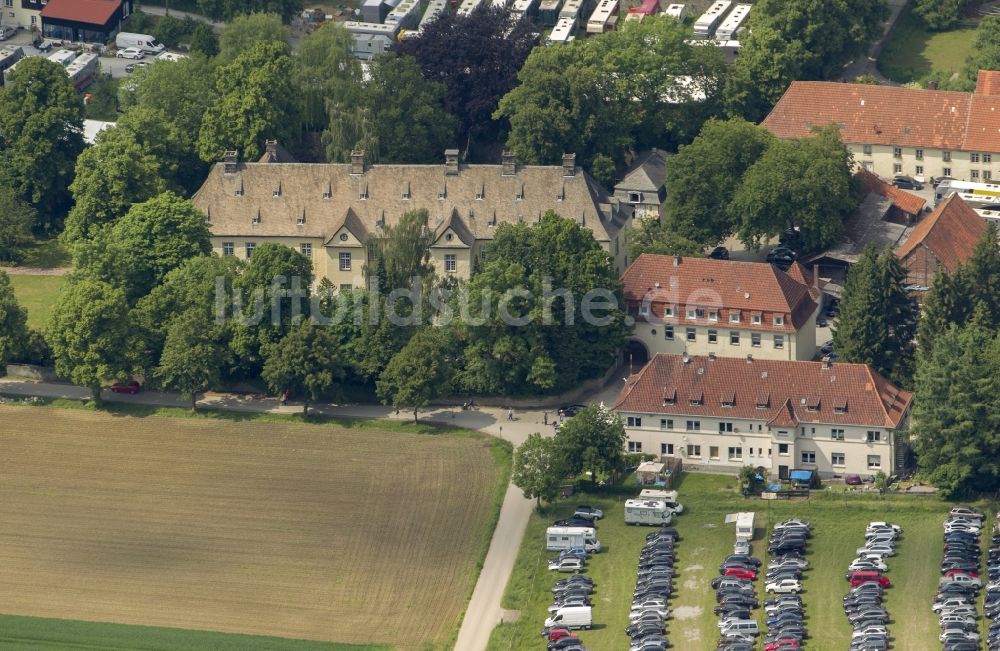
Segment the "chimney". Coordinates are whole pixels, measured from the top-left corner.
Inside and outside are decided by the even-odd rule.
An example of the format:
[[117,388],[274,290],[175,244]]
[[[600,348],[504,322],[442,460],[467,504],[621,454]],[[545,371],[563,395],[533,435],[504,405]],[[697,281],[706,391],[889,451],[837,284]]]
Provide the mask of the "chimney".
[[224,164],[224,173],[236,173],[238,166],[238,152],[234,150],[228,150],[224,152],[223,160]]
[[513,151],[509,150],[504,150],[501,157],[502,161],[502,176],[514,176],[516,173],[516,157]]
[[708,357],[709,361],[715,361],[716,357],[716,356],[715,352],[709,352]]
[[574,177],[576,172],[575,153],[564,153],[562,159],[562,168],[564,177]]
[[277,160],[277,139],[269,139],[265,141],[265,152],[271,160]]
[[680,266],[680,265],[682,261],[682,257],[679,255],[675,255],[673,259],[673,266],[676,267]]
[[927,89],[930,90],[938,90],[938,82],[936,81],[928,81],[927,85]]
[[445,173],[448,175],[457,175],[459,172],[459,149],[445,149]]
[[364,151],[358,151],[356,150],[351,152],[351,165],[350,174],[355,175],[361,175],[365,173],[365,155]]
[[827,355],[822,358],[822,369],[830,369],[832,366],[832,357],[829,355]]
[[746,359],[746,361],[748,364],[753,362],[753,359],[752,354],[747,354]]

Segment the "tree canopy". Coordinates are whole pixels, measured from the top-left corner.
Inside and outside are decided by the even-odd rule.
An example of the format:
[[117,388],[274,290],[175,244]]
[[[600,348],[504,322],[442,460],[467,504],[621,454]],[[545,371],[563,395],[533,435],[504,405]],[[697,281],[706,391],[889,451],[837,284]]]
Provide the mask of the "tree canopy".
[[9,76],[7,83],[0,90],[0,184],[13,189],[17,196],[37,211],[36,231],[54,231],[60,227],[71,201],[69,190],[77,157],[83,149],[83,103],[62,66],[42,57],[30,57],[21,61]]
[[197,394],[205,391],[218,384],[225,357],[225,347],[220,343],[219,326],[204,311],[192,308],[174,316],[168,329],[164,347],[154,374],[165,389],[177,392],[190,399],[192,411],[196,408]]
[[522,490],[526,499],[536,498],[536,506],[540,508],[542,498],[550,502],[557,497],[562,478],[565,474],[561,452],[554,438],[546,438],[537,433],[533,433],[520,445],[514,451],[511,482]]
[[292,18],[303,9],[303,0],[197,0],[200,12],[214,20],[234,21],[246,14],[254,12],[263,12],[268,11],[275,12],[283,18],[287,20]]
[[310,318],[290,330],[271,350],[263,367],[262,376],[272,392],[279,394],[287,391],[291,396],[303,398],[303,414],[308,414],[309,405],[322,397],[332,395],[346,375],[345,360],[337,342],[327,327],[318,325]]
[[18,353],[22,350],[27,341],[28,333],[26,324],[27,316],[25,312],[19,305],[8,275],[0,269],[0,368],[6,368],[7,363]]
[[568,474],[575,475],[583,471],[590,471],[592,480],[596,483],[599,472],[609,473],[621,469],[626,439],[623,421],[619,415],[599,405],[590,405],[565,422],[560,428],[555,438],[557,448],[563,460],[564,467]]
[[913,9],[914,13],[920,17],[930,30],[945,30],[953,28],[958,25],[961,20],[967,0],[916,0]]
[[34,209],[19,198],[11,188],[4,186],[0,181],[0,262],[16,263],[21,260],[26,247],[34,241],[31,230],[35,222],[36,214]]
[[1000,16],[986,16],[980,21],[971,53],[967,59],[964,72],[965,84],[962,90],[973,90],[975,86],[979,70],[1000,70]]
[[432,400],[448,395],[452,389],[452,380],[455,370],[455,361],[449,353],[451,346],[448,331],[432,326],[427,326],[417,331],[400,351],[393,356],[377,381],[377,394],[384,404],[391,404],[398,409],[403,408],[411,409],[417,423],[419,410],[428,406]]
[[310,131],[319,131],[328,125],[327,103],[348,100],[357,95],[362,78],[360,62],[353,56],[354,37],[341,25],[329,21],[302,38],[293,60],[297,86],[301,95],[303,128]]
[[628,260],[633,261],[644,253],[648,253],[660,255],[675,255],[699,257],[703,255],[703,246],[698,243],[683,236],[664,220],[654,217],[646,217],[638,219],[638,224],[627,232],[628,244]]
[[289,32],[287,27],[283,24],[280,16],[273,13],[256,12],[234,16],[227,22],[220,39],[220,47],[219,58],[222,63],[230,63],[234,61],[240,56],[252,50],[260,44],[273,43],[288,45],[289,41]]

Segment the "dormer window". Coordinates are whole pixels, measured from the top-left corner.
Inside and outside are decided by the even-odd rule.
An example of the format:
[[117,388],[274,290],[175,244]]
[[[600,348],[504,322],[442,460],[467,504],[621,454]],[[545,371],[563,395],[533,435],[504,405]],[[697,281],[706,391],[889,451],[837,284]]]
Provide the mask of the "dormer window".
[[638,311],[639,315],[644,316],[649,316],[649,306],[647,303],[643,303],[638,307]]
[[261,223],[261,215],[259,211],[254,215],[252,217],[252,224],[256,225]]
[[696,308],[692,308],[688,307],[686,311],[686,318],[690,320],[694,320],[696,317]]
[[675,313],[674,306],[670,305],[666,305],[664,309],[664,316],[667,317],[674,317]]
[[819,411],[820,403],[820,397],[810,396],[812,397],[803,398],[802,401],[805,407],[807,412],[815,412]]
[[305,223],[305,212],[303,211],[297,218],[296,222],[297,226],[303,226]]
[[777,326],[784,326],[784,316],[775,316],[774,319],[774,325]]
[[365,184],[361,189],[359,192],[359,199],[362,200],[367,200],[369,197],[367,184]]
[[767,409],[769,406],[769,393],[763,392],[757,395],[755,399],[755,407],[758,409]]
[[663,398],[663,402],[664,406],[676,404],[676,388],[670,388],[665,390]]
[[272,196],[276,198],[282,196],[282,191],[280,183],[279,186],[273,190],[272,195]]
[[485,192],[484,186],[481,183],[476,193],[476,197],[475,197],[477,201],[481,201],[484,200]]
[[837,414],[847,414],[847,398],[838,398],[834,403],[834,412]]
[[328,200],[332,198],[332,193],[328,190],[324,192],[322,198],[326,200]]
[[518,201],[522,201],[524,198],[524,187],[523,182],[519,187],[517,192],[515,196],[515,200]]
[[729,317],[730,323],[740,323],[740,311],[731,311]]
[[752,314],[751,317],[751,323],[754,325],[760,325],[762,319],[761,314],[757,313],[759,314]]
[[238,197],[240,197],[244,196],[244,191],[242,187],[240,187],[235,190],[234,195]]
[[714,310],[712,310],[708,312],[708,320],[711,322],[717,322],[718,318],[718,312]]
[[410,200],[411,198],[410,185],[408,181],[404,185],[401,196],[401,200]]
[[727,389],[722,393],[721,403],[724,408],[732,408],[735,404],[735,390],[731,389]]
[[695,406],[703,404],[703,392],[697,391],[692,394],[689,401],[690,405]]

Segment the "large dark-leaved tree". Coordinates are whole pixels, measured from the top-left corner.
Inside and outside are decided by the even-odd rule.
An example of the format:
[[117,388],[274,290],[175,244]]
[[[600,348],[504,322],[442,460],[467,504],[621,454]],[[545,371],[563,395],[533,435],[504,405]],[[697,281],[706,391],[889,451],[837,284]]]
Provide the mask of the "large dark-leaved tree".
[[517,74],[538,38],[530,21],[520,20],[506,10],[485,5],[466,16],[445,11],[422,29],[418,37],[397,42],[392,48],[398,53],[415,57],[426,80],[443,83],[446,89],[443,109],[458,119],[458,136],[461,142],[479,141],[487,143],[495,139],[500,131],[500,124],[491,118],[501,98],[517,85]]
[[303,401],[303,414],[308,415],[309,405],[323,397],[335,393],[339,383],[346,375],[344,356],[334,335],[329,328],[308,319],[293,328],[271,348],[263,368],[262,377],[272,392],[279,394],[285,392]]
[[599,472],[610,473],[619,470],[622,465],[626,436],[622,419],[618,414],[599,405],[590,405],[563,424],[555,438],[557,448],[561,457],[564,470],[570,474],[575,475],[583,471],[589,472],[592,481],[596,483]]
[[590,231],[549,211],[538,224],[506,224],[499,227],[486,253],[486,263],[454,297],[459,303],[458,335],[466,343],[460,383],[469,391],[502,395],[514,391],[558,391],[575,385],[582,380],[598,376],[607,369],[624,340],[625,332],[621,284],[607,255]]

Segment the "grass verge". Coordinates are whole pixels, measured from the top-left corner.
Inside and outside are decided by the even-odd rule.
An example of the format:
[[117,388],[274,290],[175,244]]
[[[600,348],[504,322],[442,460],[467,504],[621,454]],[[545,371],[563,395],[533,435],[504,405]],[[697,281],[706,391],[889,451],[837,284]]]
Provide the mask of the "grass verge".
[[65,277],[52,275],[11,275],[10,278],[18,303],[27,311],[28,325],[33,328],[39,329],[44,327],[47,323],[54,307],[60,290],[65,282]]
[[967,57],[971,54],[977,30],[975,27],[965,27],[949,31],[929,32],[920,19],[913,13],[911,4],[903,10],[879,56],[878,69],[889,79],[901,83],[920,81],[934,73],[941,73],[947,78],[962,71]]
[[[718,574],[718,565],[732,549],[734,529],[724,523],[725,514],[744,510],[757,512],[753,553],[766,561],[766,539],[772,524],[788,517],[802,517],[812,522],[814,535],[806,552],[812,568],[805,577],[803,597],[811,647],[826,649],[848,648],[851,630],[840,603],[848,588],[844,575],[857,547],[862,547],[865,527],[870,520],[888,520],[904,527],[897,554],[888,561],[893,588],[889,590],[886,605],[891,617],[889,628],[897,649],[937,649],[938,624],[929,609],[938,584],[942,542],[942,523],[951,505],[935,497],[895,495],[882,496],[838,491],[815,493],[810,499],[793,502],[746,500],[737,491],[735,477],[694,473],[681,476],[678,486],[686,512],[674,522],[682,537],[678,549],[679,565],[667,634],[676,649],[713,649],[718,637],[711,579]],[[539,633],[551,599],[550,587],[556,578],[544,565],[553,553],[544,551],[543,532],[552,520],[571,513],[576,503],[592,503],[605,509],[606,517],[599,525],[598,538],[609,549],[590,561],[588,571],[598,585],[594,598],[595,629],[579,634],[587,646],[597,651],[623,648],[627,641],[624,632],[634,583],[638,553],[650,528],[624,526],[622,508],[626,495],[584,494],[532,517],[503,602],[505,608],[522,610],[519,622],[498,626],[488,647],[492,651],[545,649]],[[758,594],[763,595],[763,581],[759,582]],[[627,495],[638,493],[628,485]]]

